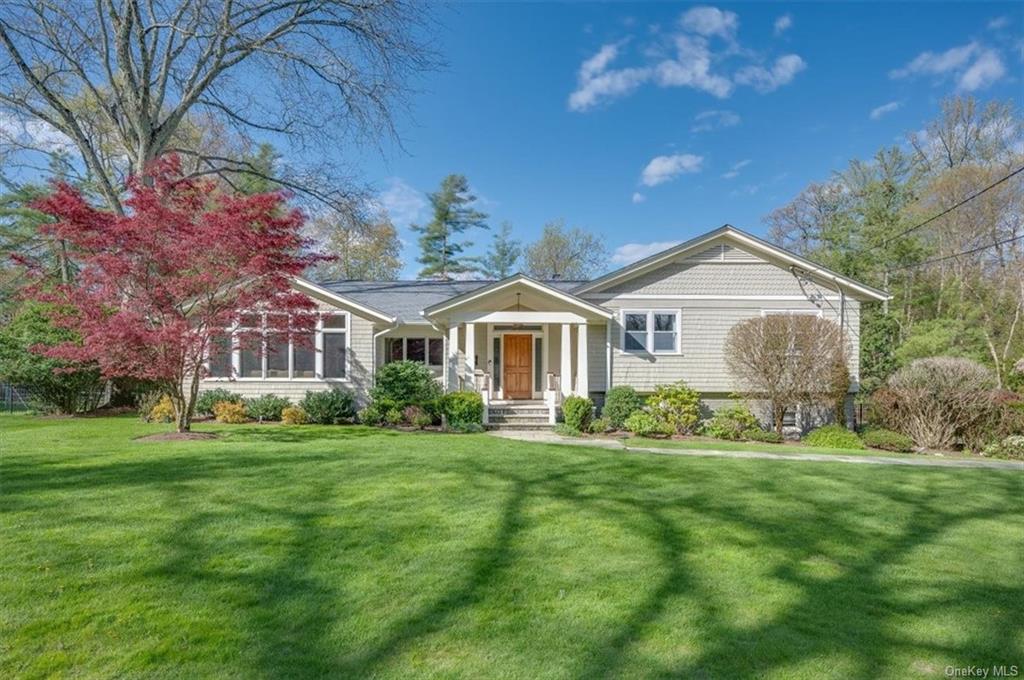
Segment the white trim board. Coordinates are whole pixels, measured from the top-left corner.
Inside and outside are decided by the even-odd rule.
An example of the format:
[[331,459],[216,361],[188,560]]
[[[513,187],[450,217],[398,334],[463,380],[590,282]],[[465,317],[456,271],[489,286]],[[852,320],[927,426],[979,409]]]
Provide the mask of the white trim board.
[[589,293],[586,297],[601,298],[606,302],[612,300],[724,300],[755,301],[803,301],[812,302],[816,300],[833,300],[837,301],[841,299],[839,295],[824,296],[786,295],[731,295],[709,294],[621,294]]

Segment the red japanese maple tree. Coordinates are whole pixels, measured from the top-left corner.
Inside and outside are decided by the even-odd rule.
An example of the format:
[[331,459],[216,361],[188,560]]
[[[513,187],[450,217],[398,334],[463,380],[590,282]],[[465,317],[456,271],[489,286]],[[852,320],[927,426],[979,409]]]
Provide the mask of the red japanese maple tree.
[[177,431],[189,431],[200,379],[206,374],[205,361],[213,339],[234,323],[240,310],[267,309],[291,315],[288,332],[307,335],[315,325],[312,300],[290,288],[291,278],[324,257],[308,251],[309,244],[299,232],[305,218],[299,210],[287,207],[287,195],[279,192],[240,196],[222,191],[211,180],[183,178],[177,157],[169,156],[156,161],[149,174],[151,185],[132,180],[125,217],[93,206],[74,188],[63,183],[34,207],[56,218],[41,229],[72,244],[81,271],[74,283],[34,291],[35,296],[53,303],[55,324],[75,331],[81,340],[44,349],[49,356],[74,361],[96,361],[105,377],[132,377],[156,381],[174,402]]

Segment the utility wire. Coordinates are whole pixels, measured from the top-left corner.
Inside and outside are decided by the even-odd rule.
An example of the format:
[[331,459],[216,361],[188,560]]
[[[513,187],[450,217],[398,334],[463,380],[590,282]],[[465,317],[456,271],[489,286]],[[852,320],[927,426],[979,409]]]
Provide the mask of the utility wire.
[[964,251],[941,257],[928,260],[918,263],[892,268],[888,271],[897,271],[916,268],[980,252],[984,250],[1013,242],[1019,240],[1024,239],[1024,234],[1012,237]]
[[880,248],[917,230],[957,209],[972,200],[978,197],[1020,173],[1024,171],[1023,165],[995,182],[967,197],[952,206],[920,223],[913,226],[894,236],[888,238],[880,242],[876,247]]

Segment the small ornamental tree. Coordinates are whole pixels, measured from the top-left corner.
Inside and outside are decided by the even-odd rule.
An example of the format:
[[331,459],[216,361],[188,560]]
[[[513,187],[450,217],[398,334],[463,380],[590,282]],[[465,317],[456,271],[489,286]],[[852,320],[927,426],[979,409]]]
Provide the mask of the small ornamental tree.
[[[178,432],[189,431],[200,379],[206,374],[205,360],[212,343],[237,321],[238,310],[271,310],[282,314],[269,315],[280,331],[301,339],[316,327],[312,301],[291,289],[290,279],[324,258],[307,250],[308,242],[299,234],[304,218],[300,211],[286,207],[287,194],[277,192],[252,195],[233,195],[220,191],[211,180],[182,177],[178,157],[168,156],[153,162],[150,186],[131,179],[126,216],[95,208],[73,187],[59,182],[51,195],[33,206],[55,219],[39,229],[70,244],[81,271],[74,282],[30,291],[38,299],[54,303],[53,323],[76,333],[79,340],[40,350],[53,358],[76,362],[95,362],[105,378],[130,377],[155,381],[172,399]],[[239,343],[259,343],[258,331],[239,338]]]
[[844,399],[849,385],[849,377],[846,371],[847,344],[839,324],[813,315],[797,314],[771,314],[737,323],[730,331],[725,344],[725,361],[745,398],[762,399],[768,402],[776,432],[781,436],[785,412],[801,403],[823,402],[836,405],[837,412],[841,392]]

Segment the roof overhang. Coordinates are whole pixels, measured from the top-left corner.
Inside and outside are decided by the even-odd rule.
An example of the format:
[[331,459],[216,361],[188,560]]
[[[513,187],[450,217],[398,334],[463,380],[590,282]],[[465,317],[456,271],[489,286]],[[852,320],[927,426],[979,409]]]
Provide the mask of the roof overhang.
[[573,289],[574,294],[594,293],[617,283],[657,268],[673,260],[696,250],[716,239],[724,238],[755,254],[760,254],[768,259],[783,263],[788,267],[798,269],[812,277],[831,282],[842,292],[856,293],[855,297],[880,301],[888,300],[893,297],[885,291],[867,285],[828,269],[746,232],[727,224],[717,229],[609,273]]
[[292,277],[292,287],[298,291],[324,300],[331,303],[347,307],[358,312],[362,315],[389,324],[397,323],[397,318],[389,315],[379,310],[336,293],[306,279],[299,277]]
[[576,296],[543,283],[520,273],[475,290],[454,297],[424,309],[420,314],[427,318],[436,318],[440,316],[451,316],[467,309],[491,296],[497,296],[512,288],[521,286],[565,304],[566,310],[574,312],[584,319],[610,319],[614,316],[610,310]]

